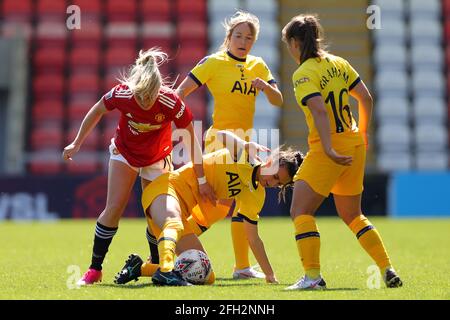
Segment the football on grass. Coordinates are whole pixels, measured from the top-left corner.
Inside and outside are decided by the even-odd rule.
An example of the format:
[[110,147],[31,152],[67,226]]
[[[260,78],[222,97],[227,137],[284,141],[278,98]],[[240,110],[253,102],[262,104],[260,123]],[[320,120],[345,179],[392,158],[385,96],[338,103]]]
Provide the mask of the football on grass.
[[209,276],[211,272],[211,265],[210,261],[208,257],[204,252],[194,249],[190,249],[183,252],[176,258],[174,270],[178,271],[182,275],[183,279],[193,284],[204,284],[206,280]]

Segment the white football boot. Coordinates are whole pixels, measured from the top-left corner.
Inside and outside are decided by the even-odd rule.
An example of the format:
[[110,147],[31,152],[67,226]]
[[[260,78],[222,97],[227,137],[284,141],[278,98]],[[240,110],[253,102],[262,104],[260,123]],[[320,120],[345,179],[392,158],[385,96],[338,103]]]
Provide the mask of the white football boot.
[[326,289],[326,284],[323,278],[320,275],[317,279],[312,279],[305,275],[301,278],[294,284],[284,289],[287,290],[319,290]]
[[235,269],[232,276],[234,280],[243,279],[248,279],[252,278],[265,279],[265,274],[257,270],[254,268],[258,266],[252,266],[254,267],[250,267],[243,269]]

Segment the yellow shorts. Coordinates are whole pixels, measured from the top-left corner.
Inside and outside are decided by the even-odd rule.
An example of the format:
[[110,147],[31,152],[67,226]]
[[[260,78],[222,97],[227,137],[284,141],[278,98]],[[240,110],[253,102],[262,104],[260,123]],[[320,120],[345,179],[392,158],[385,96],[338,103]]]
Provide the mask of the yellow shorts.
[[363,189],[363,183],[365,166],[366,152],[366,148],[364,144],[345,148],[336,148],[335,151],[342,155],[353,156],[352,166],[345,166],[339,165],[334,162],[322,151],[312,151],[308,152],[302,164],[294,177],[294,181],[303,180],[316,192],[327,198],[330,192],[337,195],[357,195],[362,193]]
[[148,209],[156,198],[161,195],[167,194],[175,198],[180,205],[182,222],[185,228],[183,234],[193,233],[187,221],[187,218],[190,214],[189,207],[194,205],[192,202],[192,197],[182,197],[181,193],[190,194],[189,186],[185,186],[181,183],[172,183],[177,173],[173,172],[171,173],[167,173],[160,176],[149,185],[144,191],[142,197],[142,203],[149,227],[151,228],[157,238],[161,232],[160,228],[155,225],[152,220]]
[[[214,223],[225,218],[229,211],[229,207],[224,205],[218,204],[214,207],[209,201],[202,201],[199,194],[193,191],[188,184],[184,183],[178,178],[176,172],[167,173],[159,177],[148,186],[144,191],[142,197],[142,203],[148,222],[149,227],[151,227],[155,236],[159,235],[161,231],[151,220],[150,214],[147,210],[158,196],[165,194],[169,195],[175,198],[180,205],[182,220],[185,230],[183,234],[193,233],[200,234],[201,227],[209,228]],[[198,226],[190,225],[187,220],[191,216]]]
[[230,207],[224,205],[218,204],[215,207],[208,202],[197,206],[192,209],[191,214],[193,220],[199,225],[203,227],[209,228],[215,223],[225,218],[228,214]]

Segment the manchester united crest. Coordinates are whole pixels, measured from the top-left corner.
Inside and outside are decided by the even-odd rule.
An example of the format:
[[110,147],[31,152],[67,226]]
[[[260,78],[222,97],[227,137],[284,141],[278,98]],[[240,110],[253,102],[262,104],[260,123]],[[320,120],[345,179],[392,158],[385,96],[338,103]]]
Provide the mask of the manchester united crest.
[[155,115],[155,120],[160,123],[165,119],[165,115],[161,113],[159,113]]

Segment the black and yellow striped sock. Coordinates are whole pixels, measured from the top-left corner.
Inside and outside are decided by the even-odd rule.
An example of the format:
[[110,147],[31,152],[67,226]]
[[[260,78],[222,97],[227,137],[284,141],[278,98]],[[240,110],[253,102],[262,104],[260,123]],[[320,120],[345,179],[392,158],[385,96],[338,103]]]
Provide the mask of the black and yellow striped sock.
[[306,274],[310,278],[316,279],[320,274],[320,235],[314,217],[310,215],[301,215],[294,218],[295,232],[295,237],[299,254]]
[[349,227],[356,236],[359,242],[364,249],[372,258],[376,263],[382,272],[384,274],[385,269],[391,266],[390,260],[383,243],[380,235],[378,232],[370,222],[364,215],[360,215],[353,220],[349,225]]
[[150,255],[151,261],[153,264],[159,264],[159,255],[158,251],[157,240],[155,236],[149,232],[149,228],[147,226],[146,231],[146,237],[148,241],[150,251]]
[[173,270],[174,266],[174,261],[176,244],[180,236],[184,229],[183,225],[181,221],[176,219],[171,219],[165,223],[162,229],[161,233],[158,238],[158,246],[159,260],[160,270],[163,272],[169,272]]

